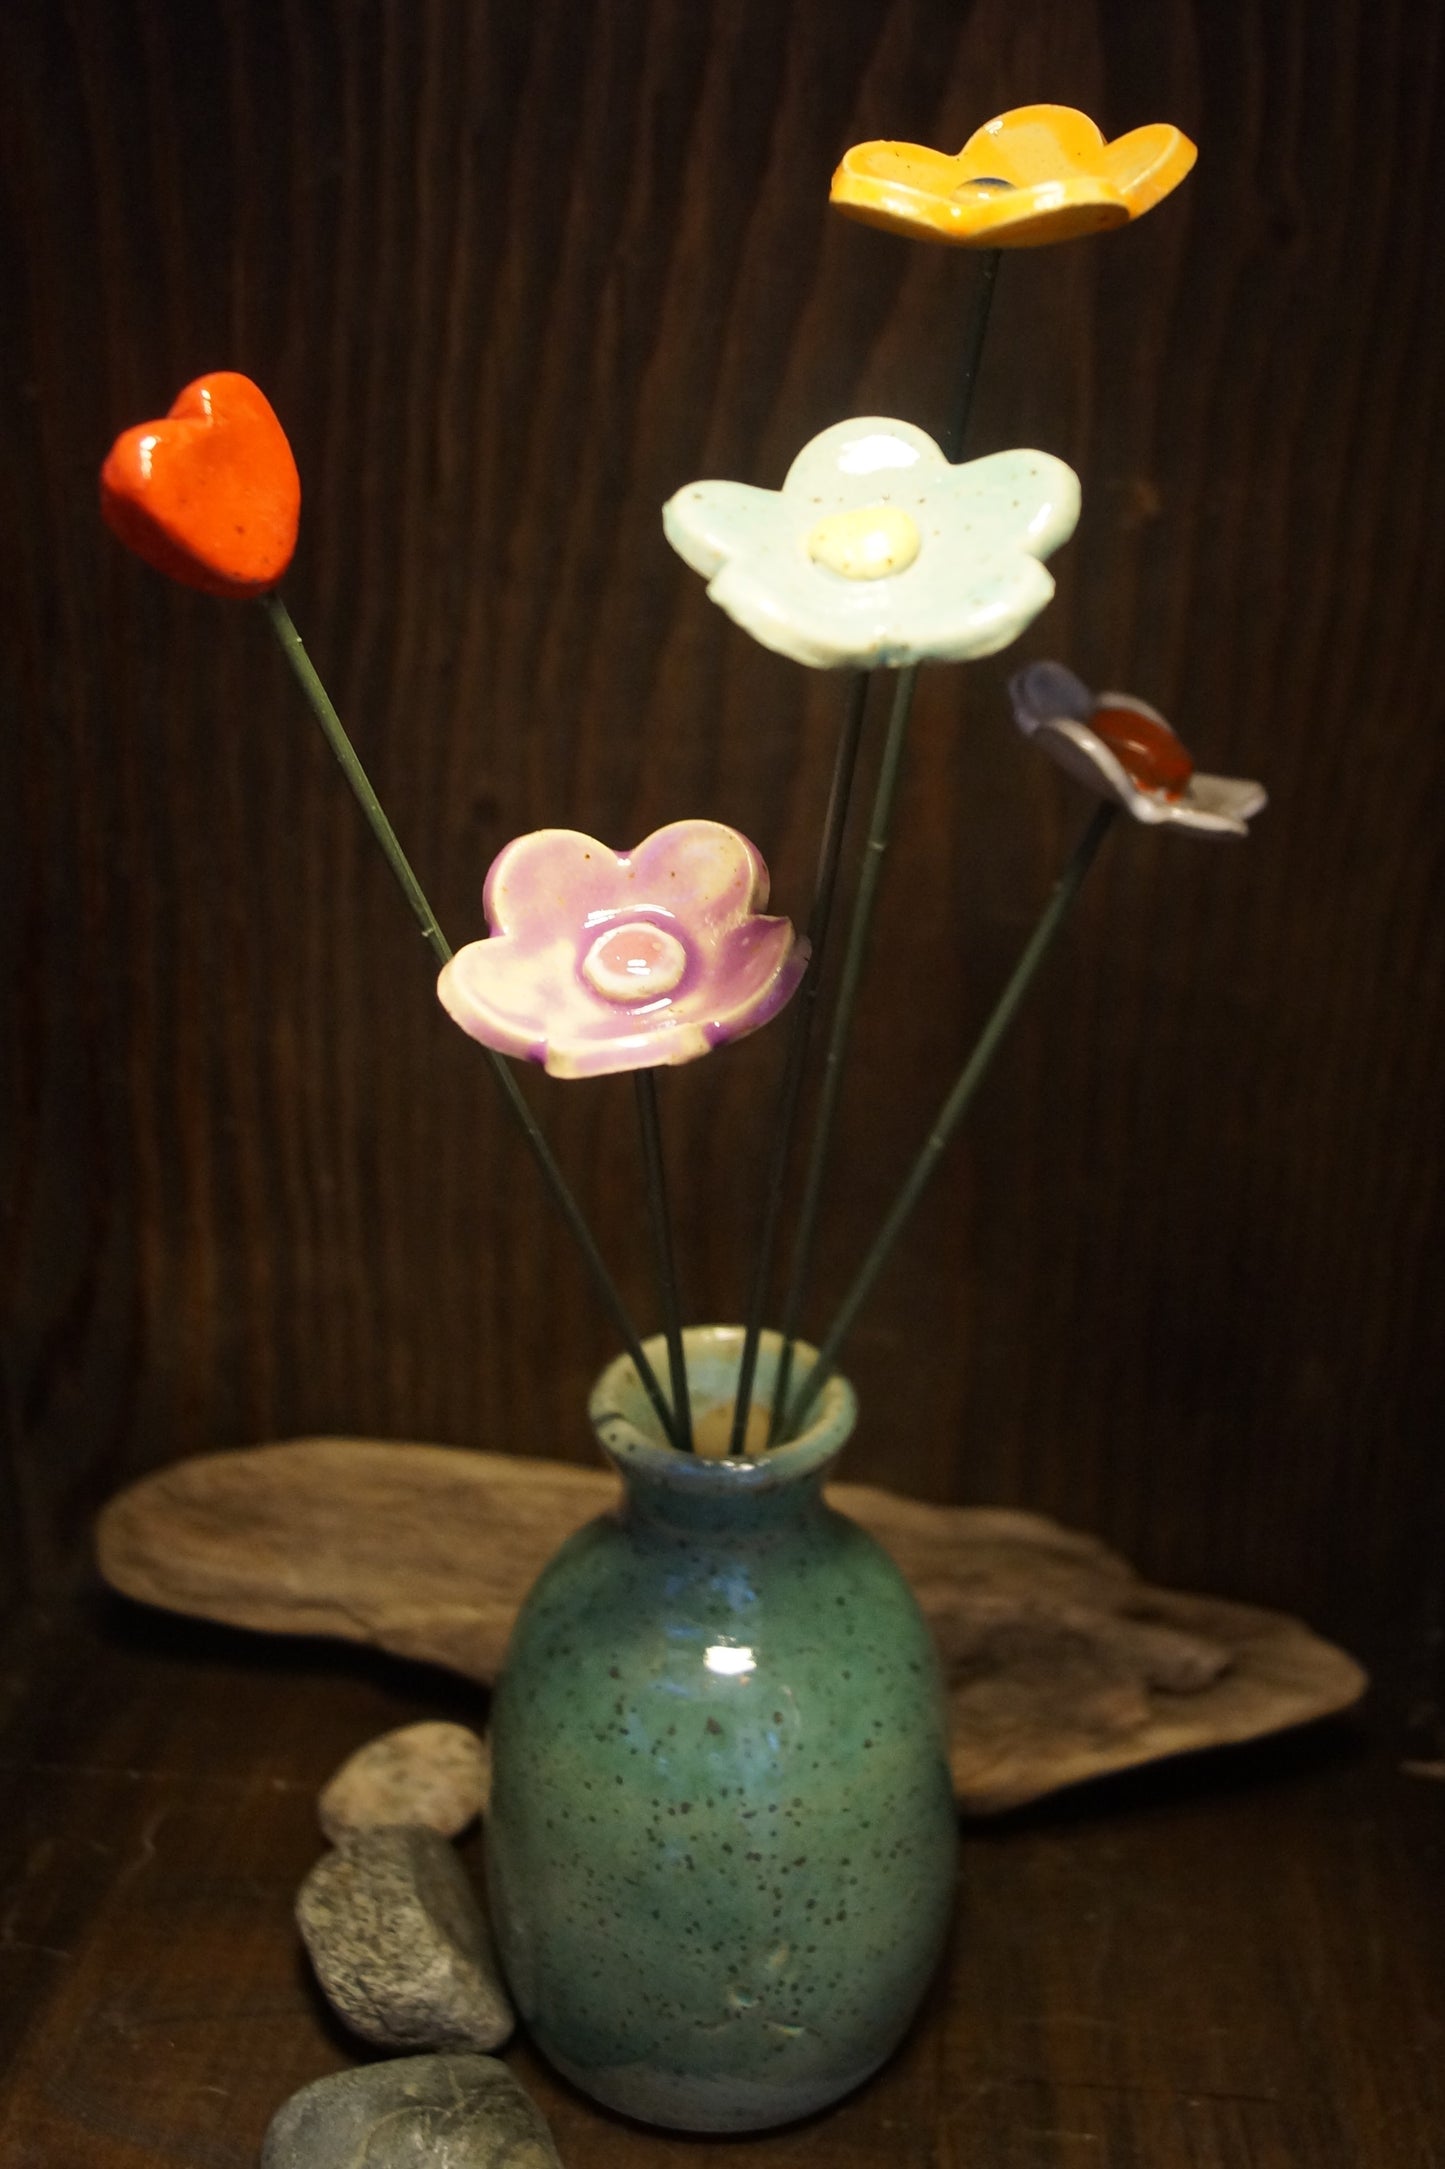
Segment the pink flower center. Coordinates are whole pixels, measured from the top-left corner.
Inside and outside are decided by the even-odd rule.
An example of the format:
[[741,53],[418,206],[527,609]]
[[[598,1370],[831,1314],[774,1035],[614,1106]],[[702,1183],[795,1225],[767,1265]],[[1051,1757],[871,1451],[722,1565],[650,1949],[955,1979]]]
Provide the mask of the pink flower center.
[[581,974],[595,992],[610,1002],[632,1004],[655,1000],[674,991],[685,971],[688,957],[683,945],[674,935],[646,921],[609,926],[593,943],[581,961]]

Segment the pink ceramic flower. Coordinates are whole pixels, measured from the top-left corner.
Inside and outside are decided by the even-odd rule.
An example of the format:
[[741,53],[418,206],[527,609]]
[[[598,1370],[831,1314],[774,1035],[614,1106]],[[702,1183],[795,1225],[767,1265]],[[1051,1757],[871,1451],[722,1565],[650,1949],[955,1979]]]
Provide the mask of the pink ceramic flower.
[[1039,661],[1009,680],[1016,724],[1078,780],[1101,797],[1114,799],[1142,823],[1174,825],[1200,834],[1247,834],[1247,821],[1267,803],[1265,789],[1254,781],[1195,773],[1190,755],[1165,719],[1151,707],[1129,695],[1108,691],[1096,695],[1072,673],[1057,663]]
[[687,1062],[764,1024],[783,1007],[803,975],[809,951],[787,919],[761,915],[769,893],[768,871],[755,847],[736,831],[715,821],[677,821],[653,833],[631,853],[618,853],[579,831],[541,830],[508,844],[490,868],[483,895],[490,937],[464,946],[443,969],[437,986],[441,1002],[464,1031],[499,1052],[543,1063],[553,1076],[580,1077]]

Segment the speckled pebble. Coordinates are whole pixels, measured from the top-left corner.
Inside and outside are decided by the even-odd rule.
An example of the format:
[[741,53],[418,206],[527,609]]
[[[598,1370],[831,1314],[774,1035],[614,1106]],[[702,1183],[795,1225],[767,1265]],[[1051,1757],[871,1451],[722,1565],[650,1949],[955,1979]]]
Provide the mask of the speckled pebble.
[[483,1810],[486,1790],[486,1762],[483,1741],[470,1729],[452,1722],[426,1721],[388,1732],[359,1749],[333,1775],[318,1798],[318,1815],[324,1835],[335,1844],[360,1831],[403,1824],[425,1826],[448,1838],[457,1836]]
[[261,2169],[396,2169],[533,2169],[562,2169],[543,2117],[503,2064],[489,2057],[455,2054],[413,2057],[346,2071],[317,2080],[293,2096],[273,2118],[262,2151]]
[[394,2049],[493,2049],[508,2037],[515,2021],[492,1949],[490,1936],[466,1871],[448,1842],[429,1829],[401,1826],[360,1833],[320,1860],[297,1895],[296,1916],[317,1977],[332,2006],[349,2027],[373,2045]]

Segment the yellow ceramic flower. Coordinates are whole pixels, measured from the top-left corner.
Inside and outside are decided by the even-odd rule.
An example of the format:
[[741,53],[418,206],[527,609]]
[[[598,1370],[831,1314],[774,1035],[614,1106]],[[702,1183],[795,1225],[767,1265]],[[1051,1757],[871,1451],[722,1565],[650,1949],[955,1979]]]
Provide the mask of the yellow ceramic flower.
[[1038,246],[1121,225],[1147,212],[1184,179],[1196,160],[1196,147],[1176,128],[1163,122],[1141,127],[1109,143],[1087,115],[1064,106],[1037,104],[1011,110],[979,128],[955,157],[909,143],[869,141],[849,149],[833,178],[830,201],[847,215],[915,238],[986,248]]

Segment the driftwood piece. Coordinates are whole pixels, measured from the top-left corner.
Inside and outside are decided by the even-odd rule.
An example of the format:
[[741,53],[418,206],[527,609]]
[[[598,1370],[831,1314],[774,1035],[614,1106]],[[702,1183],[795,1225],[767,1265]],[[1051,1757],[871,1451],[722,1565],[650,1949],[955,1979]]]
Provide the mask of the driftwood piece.
[[[1285,1615],[1150,1587],[1102,1543],[1031,1513],[924,1505],[869,1486],[835,1484],[829,1498],[877,1536],[911,1581],[936,1637],[950,1688],[953,1776],[962,1809],[977,1815],[1010,1808],[1077,1781],[1192,1749],[1250,1739],[1345,1708],[1363,1692],[1366,1677],[1352,1659]],[[167,1609],[263,1631],[336,1636],[444,1665],[483,1683],[496,1677],[517,1605],[546,1560],[570,1532],[617,1500],[613,1475],[553,1462],[422,1445],[346,1439],[308,1439],[189,1459],[144,1478],[107,1505],[97,1526],[100,1569],[116,1590]]]

